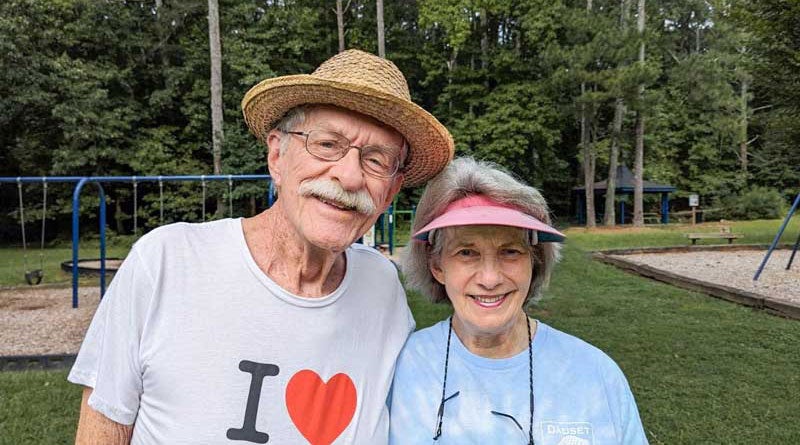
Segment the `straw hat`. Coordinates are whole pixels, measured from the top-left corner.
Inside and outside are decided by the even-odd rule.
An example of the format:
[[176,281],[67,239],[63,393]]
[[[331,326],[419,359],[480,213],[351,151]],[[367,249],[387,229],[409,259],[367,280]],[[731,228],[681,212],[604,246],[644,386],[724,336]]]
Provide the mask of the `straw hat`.
[[454,151],[453,139],[447,129],[432,115],[411,101],[408,85],[402,73],[392,62],[358,50],[348,50],[334,56],[323,63],[311,75],[290,75],[263,80],[247,92],[242,101],[243,114],[250,130],[260,141],[266,141],[268,132],[290,109],[305,104],[329,104],[352,110],[372,117],[395,129],[403,135],[410,147],[410,156],[406,163],[404,186],[419,186],[441,171],[452,158]]

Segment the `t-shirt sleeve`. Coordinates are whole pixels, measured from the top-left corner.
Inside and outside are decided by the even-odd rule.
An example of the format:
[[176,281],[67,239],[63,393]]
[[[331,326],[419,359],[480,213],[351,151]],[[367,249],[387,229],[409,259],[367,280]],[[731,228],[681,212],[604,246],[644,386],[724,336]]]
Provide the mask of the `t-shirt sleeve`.
[[620,368],[614,363],[611,374],[610,385],[611,399],[611,408],[617,412],[614,415],[621,440],[620,445],[646,445],[648,444],[639,413],[634,397],[627,381]]
[[142,387],[142,365],[140,357],[140,343],[148,309],[154,289],[153,280],[136,244],[115,275],[94,316],[68,378],[70,382],[94,388],[88,401],[89,406],[116,422],[128,425],[133,424],[137,415]]
[[434,433],[439,393],[429,388],[436,388],[440,391],[441,384],[435,381],[434,377],[424,370],[430,366],[429,361],[419,355],[413,344],[408,343],[399,357],[391,392],[390,406],[390,424],[389,445],[413,445],[423,443],[431,443]]

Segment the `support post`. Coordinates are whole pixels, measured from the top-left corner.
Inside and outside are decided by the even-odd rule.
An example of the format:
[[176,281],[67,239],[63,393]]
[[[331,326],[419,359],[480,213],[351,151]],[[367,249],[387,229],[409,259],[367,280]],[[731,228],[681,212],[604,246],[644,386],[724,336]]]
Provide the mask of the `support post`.
[[799,192],[790,210],[782,224],[779,229],[769,248],[767,253],[759,266],[757,271],[752,280],[757,281],[760,276],[770,257],[773,251],[777,245],[787,225],[797,208],[800,203],[800,194]]

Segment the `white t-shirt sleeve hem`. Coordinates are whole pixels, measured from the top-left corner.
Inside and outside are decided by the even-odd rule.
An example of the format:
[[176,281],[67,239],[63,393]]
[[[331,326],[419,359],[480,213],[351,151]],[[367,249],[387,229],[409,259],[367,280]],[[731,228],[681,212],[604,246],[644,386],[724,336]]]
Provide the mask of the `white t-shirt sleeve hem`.
[[118,407],[108,403],[94,393],[93,392],[88,401],[88,405],[96,411],[99,412],[109,419],[115,422],[126,425],[133,425],[136,419],[136,413],[126,409]]
[[94,388],[96,384],[96,373],[89,371],[81,370],[73,367],[68,375],[67,380],[72,383],[89,387]]

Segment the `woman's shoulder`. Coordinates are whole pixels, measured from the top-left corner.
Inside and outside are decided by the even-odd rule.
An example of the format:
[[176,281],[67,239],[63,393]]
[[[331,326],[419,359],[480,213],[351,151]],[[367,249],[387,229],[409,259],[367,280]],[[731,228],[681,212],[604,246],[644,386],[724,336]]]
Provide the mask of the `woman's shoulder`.
[[439,322],[433,325],[414,332],[410,335],[404,349],[423,352],[427,352],[433,349],[437,349],[444,346],[446,342],[446,337],[449,326],[448,319]]
[[424,362],[428,367],[433,363],[437,362],[440,357],[443,357],[445,352],[448,328],[448,320],[443,320],[431,326],[419,330],[411,334],[407,340],[402,350],[398,359],[398,367],[410,366],[415,367]]
[[539,321],[539,332],[543,334],[545,340],[542,348],[545,353],[549,355],[557,355],[560,361],[578,362],[582,368],[589,364],[593,365],[604,373],[613,372],[619,372],[619,368],[615,361],[605,352],[592,344],[578,337],[552,327]]

